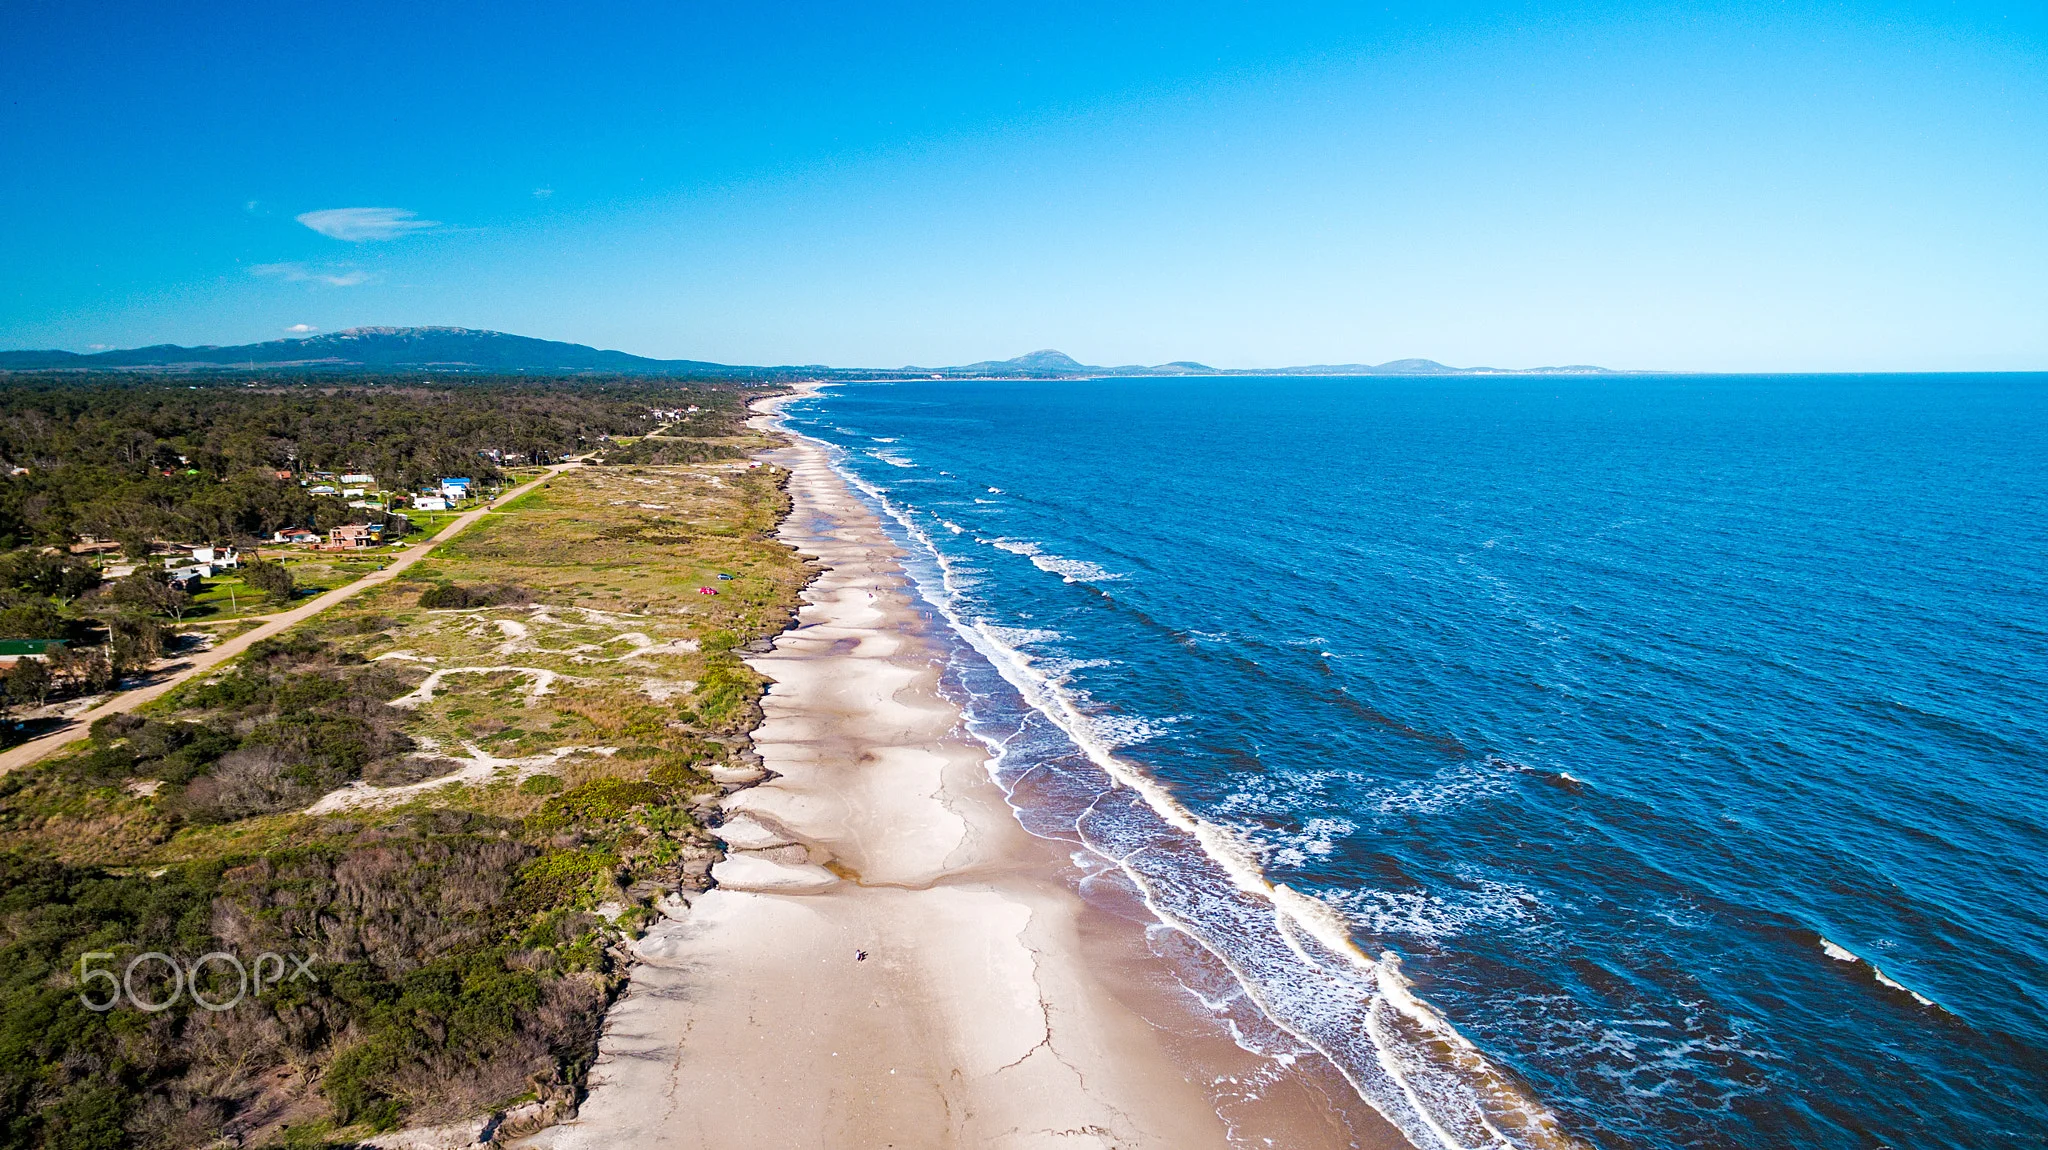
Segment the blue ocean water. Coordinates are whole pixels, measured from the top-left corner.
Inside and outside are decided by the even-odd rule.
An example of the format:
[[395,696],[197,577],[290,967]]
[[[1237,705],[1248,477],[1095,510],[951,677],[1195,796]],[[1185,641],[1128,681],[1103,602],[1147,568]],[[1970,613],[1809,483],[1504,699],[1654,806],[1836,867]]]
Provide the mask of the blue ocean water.
[[1422,1146],[1557,1142],[1539,1110],[1570,1136],[1599,1147],[1985,1147],[2048,1142],[2048,376],[1630,377],[923,381],[841,385],[791,407],[792,427],[823,440],[904,541],[920,588],[978,654],[960,676],[1027,825],[1082,842],[1130,875],[1290,1038],[1323,1051]]

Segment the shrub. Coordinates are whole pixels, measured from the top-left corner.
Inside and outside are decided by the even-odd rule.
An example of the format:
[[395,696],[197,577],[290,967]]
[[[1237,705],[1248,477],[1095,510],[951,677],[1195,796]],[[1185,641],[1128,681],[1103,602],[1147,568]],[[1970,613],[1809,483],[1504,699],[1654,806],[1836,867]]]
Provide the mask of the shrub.
[[526,865],[519,873],[515,897],[519,909],[528,913],[549,910],[571,902],[577,894],[592,886],[600,876],[609,877],[618,861],[609,853],[581,850],[568,850],[550,853]]
[[704,788],[707,778],[687,762],[665,762],[654,767],[649,771],[648,782],[668,792],[693,793]]
[[586,783],[548,799],[532,819],[537,828],[544,829],[624,818],[635,807],[662,802],[664,795],[660,788],[648,782],[603,778]]
[[459,609],[522,604],[533,601],[530,592],[516,585],[502,584],[467,586],[446,582],[431,588],[421,594],[418,605],[430,609]]
[[554,775],[540,774],[525,779],[518,787],[520,793],[530,795],[550,795],[562,790],[561,780]]

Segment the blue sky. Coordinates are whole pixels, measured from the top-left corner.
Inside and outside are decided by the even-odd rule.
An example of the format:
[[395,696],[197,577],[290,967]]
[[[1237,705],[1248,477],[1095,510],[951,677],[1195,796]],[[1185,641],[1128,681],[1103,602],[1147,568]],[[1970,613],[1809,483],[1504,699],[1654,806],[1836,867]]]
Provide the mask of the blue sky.
[[129,5],[0,0],[0,348],[235,342],[367,324],[458,324],[727,363],[950,364],[1056,346],[1092,363],[1193,359],[1233,366],[1429,357],[1463,365],[1579,364],[1705,370],[2048,369],[2048,8],[2033,4],[1079,4]]

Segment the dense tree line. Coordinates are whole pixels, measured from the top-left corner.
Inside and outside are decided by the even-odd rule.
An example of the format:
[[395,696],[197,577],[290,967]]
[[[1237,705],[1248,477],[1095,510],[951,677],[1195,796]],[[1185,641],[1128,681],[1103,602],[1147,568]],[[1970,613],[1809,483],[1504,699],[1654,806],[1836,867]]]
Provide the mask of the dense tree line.
[[652,428],[649,409],[697,405],[695,428],[710,436],[737,430],[746,395],[729,387],[599,378],[563,380],[488,377],[453,380],[363,376],[340,381],[286,377],[88,377],[0,374],[0,474],[0,547],[67,543],[82,533],[139,543],[151,537],[227,541],[300,525],[321,529],[366,518],[339,498],[313,496],[298,481],[309,472],[368,472],[386,489],[410,489],[446,474],[496,479],[501,458],[545,463],[602,446],[607,436],[642,435]]

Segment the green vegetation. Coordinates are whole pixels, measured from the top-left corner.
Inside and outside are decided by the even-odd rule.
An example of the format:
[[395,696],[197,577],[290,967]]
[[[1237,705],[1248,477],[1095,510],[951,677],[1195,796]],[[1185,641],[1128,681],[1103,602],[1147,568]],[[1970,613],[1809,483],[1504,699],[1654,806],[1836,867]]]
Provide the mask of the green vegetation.
[[[529,1127],[573,1106],[622,970],[615,947],[673,892],[703,890],[716,849],[692,806],[754,766],[744,735],[758,721],[761,681],[734,652],[786,625],[806,576],[802,563],[770,535],[788,506],[778,471],[712,464],[571,470],[419,564],[134,713],[103,720],[75,750],[0,779],[0,1150],[196,1147],[230,1136],[245,1146],[343,1144],[395,1126],[441,1122],[530,1099]],[[120,972],[150,950],[189,964],[207,954],[302,956],[307,970],[215,1012],[185,996],[164,1011],[88,1008],[106,989],[80,966]],[[7,577],[56,608],[67,574],[43,563]],[[213,1002],[233,997],[235,971],[215,960],[192,983]],[[172,989],[161,971],[135,984],[155,1000]],[[301,587],[314,580],[310,558],[287,567]],[[244,587],[276,578],[244,569]]]
[[[444,475],[467,475],[486,485],[509,483],[545,463],[648,430],[657,410],[696,405],[693,426],[707,438],[678,441],[703,458],[743,453],[744,395],[730,387],[595,377],[573,381],[493,377],[424,380],[363,375],[341,384],[289,375],[89,376],[0,374],[0,639],[66,640],[62,654],[44,660],[45,679],[0,692],[0,705],[27,721],[0,734],[1,744],[31,736],[56,719],[48,704],[112,689],[192,642],[176,636],[186,626],[263,614],[352,581],[384,565],[378,554],[289,553],[257,559],[254,544],[283,528],[331,529],[344,524],[380,522],[425,537],[455,513],[416,513],[404,521],[314,490],[339,486],[340,473],[369,472],[385,490],[410,490]],[[180,544],[235,544],[246,559],[240,570],[217,571],[198,585],[171,581],[168,570],[191,560]],[[125,556],[134,573],[117,578],[105,568]]]
[[[503,480],[500,461],[547,462],[647,429],[650,407],[695,404],[705,408],[695,419],[708,436],[736,435],[745,397],[731,388],[629,380],[554,381],[496,377],[457,381],[361,376],[343,386],[291,376],[87,377],[0,374],[0,471],[23,470],[0,483],[0,548],[29,543],[65,545],[82,533],[119,541],[134,555],[144,554],[151,539],[170,538],[225,542],[268,535],[285,526],[329,527],[378,519],[335,496],[313,496],[298,482],[312,473],[372,473],[386,490],[406,491],[448,474]],[[731,445],[706,443],[700,449],[731,451]]]

